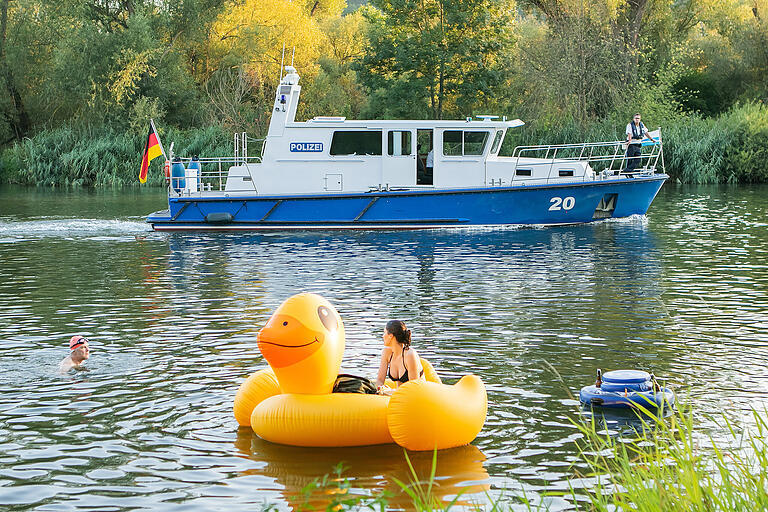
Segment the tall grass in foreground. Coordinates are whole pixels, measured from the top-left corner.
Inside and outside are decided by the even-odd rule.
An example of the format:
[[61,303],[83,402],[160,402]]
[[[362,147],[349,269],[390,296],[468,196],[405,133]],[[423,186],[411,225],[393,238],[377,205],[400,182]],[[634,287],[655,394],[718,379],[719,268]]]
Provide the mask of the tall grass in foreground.
[[708,511],[747,511],[768,510],[768,451],[765,437],[768,432],[765,415],[754,411],[754,431],[739,434],[724,416],[724,425],[729,434],[724,441],[716,442],[711,437],[695,432],[692,412],[677,412],[667,419],[649,416],[641,434],[629,441],[598,433],[595,423],[578,425],[584,437],[581,446],[581,456],[598,479],[599,484],[589,494],[591,510],[602,511]]
[[[724,416],[723,422],[727,435],[719,444],[712,438],[696,431],[692,411],[677,411],[667,419],[645,414],[634,436],[630,438],[611,435],[597,420],[575,422],[583,437],[577,443],[581,460],[587,467],[587,473],[574,469],[573,478],[591,478],[595,483],[593,487],[579,490],[580,500],[575,489],[571,493],[574,510],[594,512],[634,511],[639,512],[719,512],[768,510],[768,426],[766,415],[753,411],[754,430],[740,434]],[[405,463],[410,467],[411,483],[396,482],[402,493],[407,496],[415,511],[456,510],[477,510],[500,511],[525,509],[534,512],[549,510],[545,504],[534,504],[524,496],[487,497],[487,505],[468,506],[466,499],[457,505],[458,496],[446,502],[439,494],[439,486],[435,485],[436,457],[429,480],[420,482],[405,452]],[[304,489],[304,510],[315,510],[322,506],[327,510],[389,510],[388,502],[393,496],[387,493],[370,496],[351,496],[349,481],[342,476],[342,467],[337,467],[334,476],[315,481]],[[326,498],[318,501],[318,493]]]

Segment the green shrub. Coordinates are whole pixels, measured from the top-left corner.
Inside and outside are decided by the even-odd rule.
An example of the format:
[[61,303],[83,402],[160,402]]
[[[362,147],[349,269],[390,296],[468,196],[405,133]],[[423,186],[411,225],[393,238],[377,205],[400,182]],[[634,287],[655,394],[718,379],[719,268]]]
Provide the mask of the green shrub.
[[[117,131],[108,127],[95,128],[88,126],[78,127],[64,126],[53,130],[45,130],[6,149],[0,156],[0,177],[3,181],[42,186],[70,186],[103,187],[130,185],[139,185],[138,176],[147,132],[138,135],[132,132]],[[232,154],[231,136],[216,126],[206,128],[183,130],[172,128],[159,134],[167,152],[171,142],[175,142],[174,154],[184,157],[199,156],[224,156]],[[151,163],[147,183],[151,186],[165,186],[160,158]]]
[[744,105],[738,106],[728,113],[723,123],[732,133],[732,137],[726,151],[724,174],[731,180],[743,183],[768,182],[768,109],[763,103],[749,103]]
[[23,166],[23,163],[19,157],[19,154],[13,146],[0,151],[0,183],[16,183],[21,181],[21,170]]

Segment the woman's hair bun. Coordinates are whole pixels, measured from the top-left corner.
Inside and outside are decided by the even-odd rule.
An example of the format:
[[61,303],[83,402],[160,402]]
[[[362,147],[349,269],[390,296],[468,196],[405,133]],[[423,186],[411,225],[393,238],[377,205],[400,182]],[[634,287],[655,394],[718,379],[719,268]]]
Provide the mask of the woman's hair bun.
[[411,331],[407,329],[404,322],[397,320],[390,320],[386,325],[386,329],[389,333],[393,335],[398,342],[404,345],[406,349],[409,348],[411,341]]

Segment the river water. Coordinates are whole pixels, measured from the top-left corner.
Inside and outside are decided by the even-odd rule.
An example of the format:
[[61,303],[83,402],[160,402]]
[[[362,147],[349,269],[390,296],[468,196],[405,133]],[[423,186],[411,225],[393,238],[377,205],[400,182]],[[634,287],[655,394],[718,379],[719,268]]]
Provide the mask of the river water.
[[[149,231],[141,216],[165,207],[163,191],[58,191],[0,187],[0,507],[4,510],[252,510],[274,505],[283,510],[302,503],[302,489],[343,462],[353,495],[390,490],[394,506],[407,506],[395,480],[410,480],[402,449],[392,446],[338,449],[302,449],[269,444],[238,428],[230,410],[234,394],[246,375],[266,365],[255,344],[255,334],[282,300],[299,291],[319,292],[335,304],[346,324],[347,340],[343,371],[375,377],[383,324],[390,318],[404,319],[413,332],[415,347],[449,383],[470,372],[481,376],[488,388],[489,414],[483,431],[471,446],[438,453],[436,476],[440,495],[471,504],[523,494],[556,510],[572,507],[571,489],[583,484],[573,476],[582,468],[575,445],[578,389],[594,380],[595,369],[638,368],[654,372],[694,408],[700,428],[717,439],[728,437],[716,419],[722,410],[739,426],[749,426],[751,408],[765,411],[768,394],[768,187],[682,186],[666,184],[645,217],[557,228],[453,231],[265,234],[162,234]],[[89,336],[93,353],[84,370],[58,374],[58,363],[68,352],[67,341],[74,333]],[[419,477],[428,476],[432,453],[410,455]]]

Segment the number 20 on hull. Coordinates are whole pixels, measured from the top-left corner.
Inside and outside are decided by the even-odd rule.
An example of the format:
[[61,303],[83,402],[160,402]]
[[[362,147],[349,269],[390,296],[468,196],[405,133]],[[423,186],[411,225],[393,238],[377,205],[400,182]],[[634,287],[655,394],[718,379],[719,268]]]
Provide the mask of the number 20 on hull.
[[564,198],[558,197],[552,197],[550,200],[551,205],[548,210],[551,211],[566,210],[571,210],[575,205],[575,198],[570,196]]

